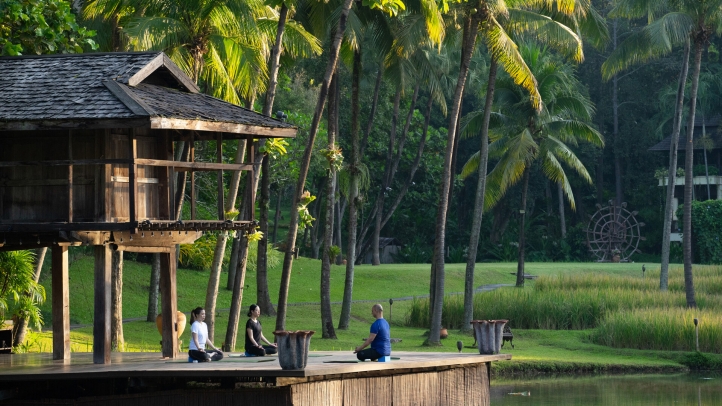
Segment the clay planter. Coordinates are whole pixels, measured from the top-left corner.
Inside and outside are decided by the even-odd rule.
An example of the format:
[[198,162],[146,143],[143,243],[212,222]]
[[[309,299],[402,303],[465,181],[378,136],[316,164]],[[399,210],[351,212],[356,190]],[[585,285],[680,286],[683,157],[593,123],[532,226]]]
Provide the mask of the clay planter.
[[273,331],[276,338],[279,359],[279,363],[282,369],[287,370],[304,369],[307,363],[308,354],[311,337],[316,331]]
[[[184,313],[177,311],[177,336],[180,338],[186,326],[186,317]],[[158,314],[156,318],[156,325],[159,332],[162,336],[162,314]]]
[[442,328],[440,331],[440,338],[442,339],[446,339],[448,336],[448,330],[446,328]]
[[480,354],[496,354],[500,352],[503,339],[503,329],[508,320],[475,320],[471,322],[474,330],[478,348]]

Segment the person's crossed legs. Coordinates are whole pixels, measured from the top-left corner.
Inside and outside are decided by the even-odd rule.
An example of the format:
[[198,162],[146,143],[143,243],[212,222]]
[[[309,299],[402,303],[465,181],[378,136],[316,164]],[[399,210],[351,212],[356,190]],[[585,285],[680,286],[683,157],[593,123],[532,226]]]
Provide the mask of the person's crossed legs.
[[357,355],[358,360],[363,361],[369,359],[373,361],[375,361],[382,357],[382,355],[374,349],[373,348],[369,348],[358,352]]

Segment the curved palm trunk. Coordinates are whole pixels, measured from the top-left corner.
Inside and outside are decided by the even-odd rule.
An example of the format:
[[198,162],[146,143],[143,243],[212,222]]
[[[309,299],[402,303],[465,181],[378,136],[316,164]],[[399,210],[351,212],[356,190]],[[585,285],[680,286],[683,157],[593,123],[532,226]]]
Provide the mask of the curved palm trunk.
[[383,63],[381,63],[378,70],[377,77],[375,83],[374,91],[370,113],[369,114],[367,126],[362,143],[361,142],[360,148],[359,157],[363,156],[371,130],[372,130],[375,116],[377,110],[379,94],[380,94],[380,87],[382,82],[383,72]]
[[562,186],[561,182],[557,184],[558,203],[559,208],[560,224],[561,235],[562,239],[566,239],[566,235],[567,231],[566,226],[565,211],[564,198]]
[[676,183],[676,172],[678,153],[679,135],[681,128],[683,110],[685,86],[688,74],[690,47],[689,39],[685,45],[683,62],[678,83],[678,87],[670,146],[669,166],[667,179],[668,179],[666,194],[666,199],[664,216],[663,237],[660,280],[660,290],[665,291],[668,289],[668,277],[670,250],[671,229],[673,216],[673,209],[674,191]]
[[519,227],[518,268],[517,266],[516,285],[518,287],[523,287],[525,279],[524,276],[525,254],[525,224],[527,200],[529,177],[530,179],[530,168],[528,165],[524,172],[522,189],[521,202]]
[[[276,313],[270,298],[267,276],[268,272],[267,265],[268,233],[268,226],[270,195],[270,157],[266,154],[262,159],[262,169],[260,201],[260,215],[259,224],[260,230],[263,234],[263,238],[258,242],[257,257],[257,302],[263,314],[272,315]],[[270,59],[271,65],[269,75],[269,85],[266,94],[263,111],[264,115],[271,116],[276,91],[280,57],[282,50],[282,40],[288,13],[288,8],[283,2],[279,14],[276,38]]]
[[445,272],[444,267],[444,256],[446,221],[448,202],[448,193],[451,183],[451,166],[454,144],[456,137],[456,130],[461,108],[461,101],[469,69],[471,56],[473,52],[479,24],[476,16],[467,16],[464,26],[465,38],[461,59],[458,79],[452,103],[450,114],[442,179],[439,192],[439,206],[437,212],[431,287],[433,299],[431,303],[431,323],[428,341],[430,345],[439,345],[442,316],[442,310],[444,291]]
[[489,69],[489,74],[484,109],[484,114],[481,132],[480,159],[478,171],[478,178],[471,232],[469,244],[467,252],[468,253],[465,276],[464,305],[464,321],[462,327],[462,331],[467,331],[471,329],[470,325],[473,317],[474,272],[483,214],[488,158],[488,132],[491,112],[494,94],[497,69],[497,65],[496,60],[492,58]]
[[260,208],[260,213],[259,224],[260,230],[263,234],[263,238],[258,241],[257,252],[257,268],[256,272],[257,276],[257,282],[256,286],[257,294],[257,303],[261,310],[262,314],[275,316],[276,312],[271,301],[270,294],[268,287],[268,272],[267,261],[268,239],[268,224],[270,197],[270,156],[264,155],[262,164],[261,187],[260,200],[259,204]]
[[290,221],[286,245],[287,249],[285,254],[280,286],[277,316],[276,321],[276,330],[285,330],[286,315],[288,294],[290,283],[291,270],[293,263],[293,252],[295,247],[298,228],[298,213],[296,209],[304,191],[307,176],[313,147],[327,97],[331,78],[335,71],[338,60],[342,37],[346,27],[347,18],[352,4],[352,0],[344,0],[338,25],[335,31],[330,50],[329,58],[311,126],[309,130],[309,135],[299,169],[299,176],[293,196],[290,214]]
[[[14,325],[12,334],[13,338],[12,346],[15,347],[23,343],[27,332],[28,320],[20,317]],[[39,248],[35,250],[36,257],[34,274],[33,279],[36,284],[39,281],[44,261],[48,248],[44,247],[45,248]]]
[[[335,217],[334,214],[335,202],[336,180],[337,173],[334,165],[329,161],[329,174],[326,189],[325,221],[324,228],[321,273],[320,290],[322,332],[322,338],[336,338],[333,322],[330,295],[330,282],[331,264],[336,259],[331,257],[330,251],[333,244],[334,224]],[[330,87],[328,101],[328,148],[334,148],[338,129],[337,123],[338,109],[338,83],[339,77],[337,72],[333,76]]]
[[695,44],[694,62],[690,100],[690,110],[687,128],[687,141],[685,153],[685,186],[683,228],[684,273],[687,306],[691,308],[696,307],[695,293],[693,280],[692,257],[692,218],[693,184],[694,132],[694,123],[702,52],[703,52],[703,43],[696,39]]
[[347,330],[349,326],[352,300],[356,249],[356,240],[358,217],[358,205],[357,205],[359,177],[358,170],[360,162],[359,157],[360,148],[359,141],[359,115],[360,109],[359,104],[361,67],[361,52],[357,48],[354,53],[352,77],[351,138],[351,147],[349,172],[350,172],[349,210],[348,233],[346,270],[344,286],[344,291],[341,312],[338,327],[339,330]]
[[278,194],[276,202],[275,211],[274,222],[272,236],[272,240],[274,244],[277,242],[277,235],[278,225],[280,221],[280,216],[281,210],[280,212],[281,201],[283,194],[283,189],[282,187],[278,189]]

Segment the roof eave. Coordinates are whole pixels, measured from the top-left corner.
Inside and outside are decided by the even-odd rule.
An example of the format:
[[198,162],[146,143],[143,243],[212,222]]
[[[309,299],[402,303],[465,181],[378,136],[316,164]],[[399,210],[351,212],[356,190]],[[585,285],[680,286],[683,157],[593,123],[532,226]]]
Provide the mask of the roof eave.
[[206,131],[241,134],[250,135],[259,138],[295,138],[298,129],[291,127],[267,127],[229,122],[212,121],[204,120],[190,120],[156,116],[150,117],[150,128],[155,129]]

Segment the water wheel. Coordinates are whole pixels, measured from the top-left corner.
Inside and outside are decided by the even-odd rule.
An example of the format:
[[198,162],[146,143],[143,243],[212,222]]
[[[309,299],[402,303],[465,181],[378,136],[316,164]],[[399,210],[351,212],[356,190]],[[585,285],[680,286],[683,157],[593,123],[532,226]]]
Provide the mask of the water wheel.
[[639,251],[638,247],[639,241],[646,239],[641,236],[640,230],[645,224],[636,220],[637,211],[628,212],[626,201],[617,207],[613,202],[609,200],[609,206],[603,207],[597,205],[598,210],[591,218],[587,231],[587,240],[590,250],[599,262],[628,262],[632,254]]

